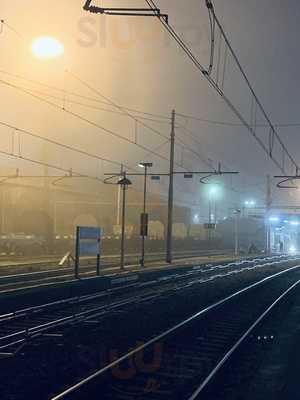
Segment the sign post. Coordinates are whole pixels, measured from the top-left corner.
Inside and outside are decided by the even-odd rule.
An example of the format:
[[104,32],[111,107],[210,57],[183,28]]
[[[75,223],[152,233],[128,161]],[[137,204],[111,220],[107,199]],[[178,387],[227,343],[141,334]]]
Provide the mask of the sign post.
[[79,280],[80,270],[79,272],[80,266],[80,256],[97,256],[97,263],[96,272],[98,277],[100,274],[100,266],[101,244],[101,228],[91,227],[83,227],[77,226],[76,231],[75,261],[75,278]]

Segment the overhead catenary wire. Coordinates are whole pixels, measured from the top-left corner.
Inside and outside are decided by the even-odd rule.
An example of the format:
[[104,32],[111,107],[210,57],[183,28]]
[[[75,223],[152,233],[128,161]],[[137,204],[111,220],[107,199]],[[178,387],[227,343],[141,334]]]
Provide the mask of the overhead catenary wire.
[[74,112],[67,109],[64,109],[60,106],[48,100],[46,100],[39,96],[34,94],[29,91],[19,87],[9,82],[0,79],[0,84],[3,84],[7,86],[15,89],[22,92],[51,106],[76,118],[102,131],[103,133],[108,134],[130,144],[134,145],[144,151],[152,154],[158,158],[168,162],[168,158],[159,154],[155,152],[151,149],[132,140],[117,133],[110,129],[104,127],[99,124],[84,117]]
[[[242,116],[220,89],[210,76],[209,71],[204,68],[188,46],[180,37],[174,29],[169,24],[166,20],[159,15],[156,15],[160,21],[165,27],[180,46],[190,58],[191,60],[206,77],[209,82],[219,93],[224,99],[228,105],[236,114],[241,120],[246,127],[251,131],[251,126],[249,126]],[[254,92],[230,44],[215,14],[211,1],[207,0],[206,1],[209,11],[210,19],[212,15],[213,17],[212,34],[215,28],[216,22],[225,40],[227,46],[230,50],[242,73],[245,78],[248,85],[255,98],[262,110],[265,116],[270,123],[271,128],[272,130],[275,126],[274,124],[273,127],[270,121],[265,113]],[[278,162],[273,156],[271,151],[264,145],[263,141],[259,139],[256,135],[253,135],[263,148],[268,154],[275,164],[281,169],[283,169]],[[274,136],[278,139],[280,144],[285,152],[287,153],[288,157],[293,165],[295,165],[295,161],[290,155],[278,134],[274,131]],[[156,7],[154,0],[146,0],[146,2],[151,9]],[[211,41],[212,53],[213,55],[213,42],[214,34]],[[211,63],[209,64],[213,64],[213,57]],[[10,28],[15,29],[11,27],[11,25]]]
[[207,68],[207,73],[210,75],[212,71],[214,63],[214,58],[215,40],[215,21],[213,17],[210,9],[208,7],[208,12],[210,25],[211,43],[210,61],[208,69]]
[[[186,142],[182,141],[178,134],[176,140],[183,145],[183,149],[187,150],[193,154],[198,158],[206,165],[212,167],[212,162],[216,162],[216,161],[206,158],[197,151],[189,146]],[[65,108],[65,102],[89,108],[94,110],[106,112],[115,114],[120,115],[124,115],[124,113],[120,111],[112,110],[95,106],[88,104],[86,104],[69,99],[66,98],[64,104],[63,108]],[[243,126],[242,124],[236,123],[237,124],[232,123],[220,122],[203,119],[180,113],[175,114],[185,119],[194,119],[198,121],[233,126]],[[183,129],[198,145],[202,145],[196,138],[196,134],[191,131],[187,127],[177,123],[177,128]],[[47,93],[32,89],[22,87],[31,92],[36,93],[52,98],[56,100],[61,101],[61,97],[51,95]],[[140,114],[137,118],[152,122],[157,122],[161,124],[170,124],[167,120],[162,121],[140,116]],[[297,126],[297,124],[289,124],[287,125]],[[98,101],[98,99],[94,99],[94,101]],[[284,124],[280,126],[285,126]],[[149,155],[147,153],[146,157]],[[224,163],[222,164],[226,167]]]
[[[190,147],[187,149],[193,153],[198,156],[201,161],[207,166],[209,167],[213,167],[212,164],[215,161],[203,156],[191,148]],[[202,145],[200,141],[196,138],[194,133],[190,130],[184,126],[179,124],[178,126],[177,124],[177,128],[184,130],[186,134],[190,136],[194,141],[198,145]],[[178,139],[178,135],[177,134],[177,140],[181,141]]]
[[[139,117],[134,116],[121,106],[116,103],[106,96],[102,94],[99,90],[92,87],[91,85],[84,81],[76,75],[75,74],[70,72],[71,76],[72,76],[83,85],[93,92],[95,93],[108,102],[113,106],[117,108],[127,116],[131,118],[136,122],[141,124],[144,127],[148,129],[154,133],[166,139],[169,139],[169,137],[163,134],[157,130],[145,123],[140,121]],[[184,147],[186,149],[191,153],[193,154],[202,161],[205,165],[209,165],[209,164],[205,158],[192,148],[188,145],[182,140],[182,139],[178,138],[177,139]]]
[[130,169],[130,167],[124,164],[122,164],[119,162],[102,157],[84,150],[68,145],[57,141],[40,135],[31,131],[23,129],[11,124],[1,121],[0,120],[0,125],[21,133],[35,138],[48,143],[55,145],[64,149],[66,149],[79,154],[84,155],[97,160],[99,161],[103,161],[119,167],[119,166],[124,165],[127,167],[126,168]]
[[[176,115],[185,119],[198,121],[202,123],[206,123],[208,124],[225,126],[232,127],[244,127],[244,124],[236,122],[232,122],[216,120],[205,118],[198,117],[178,112],[176,112]],[[291,127],[298,127],[300,126],[300,122],[291,122],[289,123],[278,123],[274,124],[274,127],[280,128]],[[256,127],[258,127],[264,128],[269,126],[266,124],[256,124]]]
[[[124,107],[122,108],[124,109],[133,112],[139,113],[142,115],[154,116],[153,117],[162,119],[162,121],[167,121],[164,123],[169,123],[170,117],[165,116],[156,114],[149,113]],[[197,156],[199,156],[199,153],[195,152],[195,150],[187,147],[186,148]],[[91,98],[86,97],[87,100],[95,102],[99,102],[99,100]],[[56,89],[67,94],[69,93],[69,92],[63,89]],[[77,119],[78,118],[82,117],[76,114],[71,112],[72,115],[77,116]],[[76,96],[81,96],[78,94],[74,93],[70,93],[71,95]],[[140,119],[148,120],[146,118],[139,116],[137,117]],[[157,122],[159,121],[151,120],[149,117],[149,121],[153,122]],[[179,137],[178,139],[179,142],[183,143]],[[112,110],[111,112],[117,113],[118,112]],[[54,89],[54,88],[47,85],[49,88]],[[27,89],[28,91],[32,91],[31,89]],[[150,151],[150,155],[154,153]],[[33,81],[32,81],[32,83],[37,83]],[[71,101],[67,99],[66,99],[66,101]],[[105,102],[101,103],[105,105]],[[104,127],[100,127],[101,130]],[[200,160],[202,156],[200,154]],[[167,143],[166,141],[163,145]],[[80,105],[84,105],[82,104],[77,104]],[[83,98],[85,97],[84,95]]]
[[[90,104],[85,103],[67,98],[68,97],[64,97],[63,100],[63,108],[65,108],[68,103],[76,105],[93,110],[98,111],[100,111],[110,113],[117,115],[125,115],[121,111],[117,111],[112,109],[109,109]],[[26,90],[35,94],[41,95],[61,102],[62,98],[57,95],[52,95],[39,90],[33,89],[26,87],[21,87]],[[153,118],[141,116],[139,114],[138,119],[139,119],[164,125],[170,125],[170,122],[166,120],[158,120]]]
[[12,32],[21,38],[23,38],[23,35],[19,32],[11,25],[7,23],[5,19],[0,19],[0,33],[1,35],[4,31],[5,26],[7,28]]
[[[247,129],[259,144],[267,155],[280,170],[285,174],[285,166],[272,154],[272,150],[264,143],[262,139],[257,136],[255,131],[251,125],[246,120],[238,109],[225,94],[222,88],[220,88],[209,73],[202,65],[189,46],[184,41],[170,24],[165,22],[165,21],[157,16],[159,21],[174,39],[184,52],[185,54],[207,80],[210,85],[216,90],[223,99],[227,105]],[[226,45],[226,47],[230,52],[248,87],[251,93],[262,113],[270,129],[276,138],[282,149],[285,153],[291,164],[296,169],[300,169],[293,157],[289,152],[279,135],[276,131],[274,126],[268,116],[257,96],[231,45],[215,13],[211,0],[206,0],[207,7],[211,9],[212,15],[221,33]],[[152,9],[158,8],[153,0],[145,0],[149,7]]]
[[152,127],[141,121],[127,110],[103,94],[97,89],[96,89],[72,72],[68,71],[69,74],[76,80],[91,91],[99,96],[109,103],[111,105],[119,110],[125,115],[142,125],[144,127],[150,130],[154,133],[164,138],[164,139],[168,138],[168,137]]
[[[22,161],[30,162],[30,163],[46,167],[60,171],[70,175],[72,173],[73,177],[76,178],[76,177],[81,178],[89,178],[103,183],[103,181],[99,178],[97,176],[84,174],[78,172],[72,168],[69,169],[55,165],[51,163],[42,161],[29,157],[16,154],[11,154],[11,153],[4,150],[0,150],[0,154],[7,156],[10,158],[18,159]],[[49,178],[51,177],[50,175]]]
[[[45,83],[3,70],[0,70],[0,73],[34,84],[56,91],[85,100],[90,102],[97,103],[108,106],[110,105],[108,102],[102,101],[97,98],[87,96],[57,87],[49,85]],[[121,105],[121,107],[126,110],[141,115],[135,115],[137,118],[152,122],[163,124],[169,124],[171,120],[169,116],[160,114],[152,113],[148,111],[143,111]],[[233,127],[241,127],[245,125],[238,122],[223,121],[207,118],[195,116],[179,112],[176,112],[176,115],[185,119],[198,121],[202,123]],[[66,102],[101,111],[114,113],[115,114],[121,114],[120,111],[106,109],[94,106],[87,103],[78,102],[69,98],[66,98]],[[280,128],[291,127],[300,127],[300,122],[291,122],[283,123],[274,123],[274,127]],[[24,87],[24,89],[58,100],[62,100],[60,97],[35,89]],[[267,124],[257,124],[256,127],[267,127]],[[142,115],[149,116],[149,118],[140,116]],[[1,27],[0,32],[1,34]]]
[[[150,149],[145,146],[140,144],[125,137],[90,120],[80,115],[53,102],[43,98],[31,91],[31,89],[24,88],[23,86],[19,86],[10,82],[6,81],[0,79],[0,83],[7,85],[33,97],[50,105],[79,119],[90,124],[95,127],[103,131],[119,138],[140,148],[148,154],[154,155],[162,160],[169,161],[168,158]],[[185,142],[178,138],[178,141],[185,146],[186,149],[193,154],[203,162],[207,165],[209,165],[201,155],[192,148],[188,146]],[[158,131],[149,127],[154,133],[159,132],[159,136],[163,137],[165,139],[169,139],[167,136],[163,135]],[[140,123],[141,123],[137,117],[133,119]],[[176,166],[180,166],[178,162]],[[148,125],[144,124],[143,125],[148,127]],[[127,111],[125,114],[127,115]]]
[[[10,76],[17,79],[23,80],[27,82],[47,88],[51,90],[57,91],[64,94],[76,97],[87,101],[94,102],[106,105],[107,106],[111,104],[108,102],[99,100],[99,98],[95,98],[87,96],[71,91],[67,90],[54,86],[32,79],[0,69],[0,73]],[[127,111],[155,118],[156,120],[171,121],[170,116],[139,110],[132,108],[126,107],[122,105],[121,107]]]
[[[108,102],[113,106],[120,110],[122,112],[127,116],[131,118],[136,122],[140,124],[154,133],[166,139],[169,139],[169,137],[163,134],[157,130],[145,123],[140,121],[138,117],[136,117],[129,112],[121,106],[117,104],[117,103],[101,93],[98,89],[96,89],[72,72],[68,71],[71,76],[83,85],[94,93],[98,95],[103,99]],[[211,164],[206,160],[204,156],[201,155],[196,151],[188,145],[181,139],[177,137],[177,141],[181,143],[184,147],[187,150],[198,158],[206,165],[207,165],[211,167]]]
[[[181,129],[182,130],[196,143],[200,146],[204,146],[203,145],[199,140],[197,133],[192,130],[186,126],[179,124],[177,124],[177,128]],[[229,170],[233,169],[239,169],[236,167],[229,167],[226,162],[222,162],[222,167],[226,167],[224,168]],[[215,162],[215,163],[218,161],[211,158],[207,158],[207,160],[210,164],[211,167],[212,165],[212,163]],[[176,114],[177,116],[177,113]]]

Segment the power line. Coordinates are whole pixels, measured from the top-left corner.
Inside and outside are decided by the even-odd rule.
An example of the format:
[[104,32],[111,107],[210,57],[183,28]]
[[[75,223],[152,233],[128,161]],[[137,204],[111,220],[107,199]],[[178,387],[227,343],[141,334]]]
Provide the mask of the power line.
[[[37,90],[25,87],[22,87],[22,88],[31,92],[35,94],[38,94],[56,100],[60,101],[64,100],[64,103],[68,103],[81,106],[87,108],[94,110],[110,113],[117,115],[123,115],[124,117],[124,113],[122,112],[111,109],[108,109],[89,104],[76,101],[67,98],[67,97],[63,99],[60,97],[47,93]],[[171,123],[166,120],[159,120],[147,117],[139,116],[138,117],[139,119],[151,122],[153,122],[165,125],[171,125],[169,124]]]
[[2,19],[0,21],[0,34],[3,33],[5,27],[7,28],[21,38],[23,38],[23,35],[18,32],[15,28],[6,22],[6,20]]
[[[115,165],[120,166],[123,165],[119,162],[102,157],[99,156],[69,145],[61,143],[52,139],[44,137],[31,131],[23,129],[7,123],[0,121],[0,125],[4,126],[15,131],[38,139],[46,142],[77,153],[93,158],[97,160],[109,163]],[[128,168],[130,168],[131,167],[124,165]]]
[[[227,126],[232,127],[244,127],[244,124],[240,123],[229,122],[225,121],[221,121],[209,119],[202,118],[184,114],[180,113],[175,113],[179,116],[185,119],[194,120],[201,122],[210,124],[215,125]],[[289,127],[298,127],[300,126],[300,122],[296,122],[294,123],[280,123],[274,124],[274,127],[280,128]],[[268,125],[266,124],[257,124],[256,127],[268,127]]]
[[[140,148],[146,152],[148,157],[149,154],[155,155],[157,157],[166,161],[170,161],[167,157],[163,156],[156,151],[148,148],[118,134],[110,130],[99,125],[94,122],[79,115],[69,110],[65,109],[50,101],[42,98],[38,96],[23,88],[2,80],[0,80],[0,83],[2,83],[25,93],[56,108],[69,114],[91,125],[123,140]],[[193,149],[188,146],[183,142],[185,146],[185,148],[193,154],[197,156],[203,162],[211,168],[211,164],[200,155]],[[179,167],[186,169],[178,163],[174,163]],[[169,138],[165,137],[168,141],[169,141]],[[162,143],[166,145],[166,142]]]
[[[269,135],[269,143],[265,144],[263,140],[256,135],[256,126],[253,126],[252,123],[248,123],[246,119],[238,109],[224,93],[224,87],[220,87],[218,83],[218,78],[216,82],[212,76],[211,71],[205,69],[189,47],[181,38],[170,24],[167,23],[158,16],[158,19],[163,26],[175,40],[190,60],[207,80],[212,87],[216,90],[228,106],[259,144],[267,155],[280,170],[285,173],[285,163],[286,157],[290,162],[292,167],[299,169],[298,165],[287,149],[279,135],[276,131],[266,112],[253,89],[248,78],[241,65],[214,11],[214,8],[211,0],[206,0],[206,4],[210,11],[215,23],[219,29],[221,37],[224,41],[226,46],[226,55],[228,50],[232,56],[250,91],[252,98],[255,103],[255,108],[258,107],[262,113],[270,130]],[[273,150],[275,147],[275,140],[277,140],[282,152],[285,156],[280,160],[274,156]],[[149,7],[153,10],[157,7],[153,0],[145,0]],[[227,57],[224,61],[224,77],[227,59]]]
[[[68,103],[68,102],[82,106],[105,112],[110,112],[115,114],[128,116],[145,127],[149,129],[163,138],[168,139],[168,137],[150,126],[140,121],[142,119],[153,122],[156,122],[164,124],[170,124],[166,120],[162,121],[152,119],[133,115],[128,112],[130,109],[119,105],[113,102],[108,98],[104,96],[98,91],[94,89],[84,81],[73,74],[71,74],[84,85],[99,95],[107,101],[101,103],[108,105],[112,105],[113,107],[117,108],[122,111],[109,110],[85,104],[65,98],[64,101]],[[201,155],[192,148],[185,142],[177,137],[177,141],[181,143],[180,147],[184,146],[185,149],[193,154],[203,162],[207,167],[212,165]],[[37,93],[58,100],[62,100],[61,98],[38,91],[22,87],[22,89],[26,90],[33,93]],[[93,99],[93,101],[98,101],[98,99]],[[63,109],[66,107],[62,107]],[[178,146],[178,142],[176,145]]]
[[[106,105],[106,106],[111,104],[109,102],[101,101],[99,99],[86,96],[54,86],[49,85],[45,83],[39,81],[24,77],[20,75],[8,72],[9,71],[0,70],[0,73],[19,79],[47,88],[51,90],[58,91],[64,95],[68,95],[76,97],[92,102],[94,102]],[[170,117],[165,115],[148,112],[122,106],[123,109],[128,111],[147,116],[156,118],[158,120],[171,121]]]
[[[189,147],[188,149],[193,153],[198,156],[199,159],[206,165],[210,167],[212,167],[212,163],[209,161],[214,161],[205,157],[191,148]],[[187,128],[182,125],[177,126],[177,127],[184,130],[198,145],[202,146],[202,144],[194,137],[194,133]]]
[[[99,99],[83,96],[73,92],[66,92],[64,93],[68,93],[71,95],[84,98],[83,99],[107,105],[111,105],[118,108],[123,111],[108,110],[98,107],[93,106],[65,98],[64,99],[65,102],[70,103],[89,108],[105,112],[109,112],[120,115],[127,115],[159,135],[167,139],[168,137],[162,134],[158,131],[148,125],[142,123],[139,119],[143,119],[148,121],[161,123],[164,124],[169,124],[170,118],[162,115],[154,114],[146,112],[139,111],[122,106],[116,104],[104,96],[101,96],[107,100],[105,101],[99,101]],[[180,147],[184,146],[185,149],[196,156],[198,158],[206,165],[211,167],[211,163],[207,160],[198,152],[197,152],[181,139],[177,138],[178,142],[181,143]],[[65,90],[45,84],[40,82],[25,78],[19,75],[12,74],[6,71],[0,70],[1,73],[7,74],[14,77],[37,84],[42,85],[50,89],[59,91],[63,93]],[[56,96],[50,95],[33,89],[29,89],[24,87],[19,86],[17,87],[27,92],[36,93],[58,100],[64,100]],[[138,112],[142,114],[156,117],[161,118],[165,119],[162,121],[144,117],[132,115],[128,111]],[[100,95],[102,95],[96,91],[89,85],[79,78],[75,77],[83,84]],[[61,107],[64,111],[68,112],[70,110],[64,110],[65,107]],[[59,105],[55,104],[55,106],[59,107]]]
[[12,154],[3,150],[0,150],[0,154],[2,154],[8,156],[8,157],[18,159],[22,161],[25,161],[38,165],[54,169],[65,173],[74,175],[74,177],[88,178],[96,180],[103,183],[103,181],[99,179],[99,178],[95,176],[82,174],[72,169],[67,169],[50,163],[41,161],[28,157],[15,154]]
[[[61,92],[71,96],[77,97],[92,102],[94,102],[108,106],[110,105],[109,102],[101,101],[99,99],[86,96],[70,91],[53,86],[12,73],[0,69],[0,73],[1,73],[35,84],[46,87],[49,89]],[[154,118],[143,117],[139,115],[134,117],[144,120],[161,124],[170,124],[170,117],[165,115],[152,113],[123,106],[120,106],[125,110]],[[233,127],[244,127],[244,124],[236,122],[230,122],[198,117],[192,115],[176,112],[176,115],[189,120],[193,120],[208,124]],[[66,102],[96,110],[121,115],[124,113],[111,109],[107,109],[80,102],[67,98],[66,97]],[[23,87],[24,89],[34,93],[40,94],[57,100],[62,100],[62,98],[34,89]],[[292,127],[300,127],[300,122],[291,122],[289,123],[277,123],[273,126],[279,128]],[[268,127],[268,124],[257,124],[256,127]]]
[[[0,79],[0,83],[8,86],[18,90],[47,104],[59,110],[67,113],[77,118],[82,121],[87,123],[94,127],[99,129],[128,143],[136,146],[144,151],[148,154],[151,154],[165,161],[169,162],[168,158],[156,152],[156,151],[145,146],[137,143],[127,138],[122,136],[119,134],[96,123],[78,114],[64,108],[48,100],[42,98],[21,87]],[[199,156],[192,148],[188,149],[198,156]],[[184,167],[176,162],[176,165],[183,168]],[[165,139],[170,140],[165,135]]]
[[90,90],[102,98],[109,103],[109,104],[118,109],[125,115],[133,119],[134,121],[139,123],[146,128],[152,131],[152,132],[165,139],[169,138],[163,134],[162,133],[141,121],[136,117],[129,112],[124,108],[116,103],[106,96],[102,94],[99,90],[92,87],[91,85],[84,81],[72,72],[68,71],[68,72],[72,77],[83,85]]
[[[203,146],[201,142],[199,141],[197,137],[197,133],[194,132],[190,129],[180,124],[176,126],[185,131],[185,133],[189,135],[193,141],[199,145],[199,146]],[[227,165],[222,161],[222,166],[229,170],[233,168]],[[217,161],[210,158],[207,158],[207,160],[210,164],[211,167],[211,162],[217,162]],[[234,169],[238,169],[236,168],[234,168]],[[177,113],[176,114],[177,116]]]
[[165,161],[169,161],[168,158],[156,153],[151,149],[143,145],[137,143],[128,138],[125,137],[115,132],[96,123],[76,113],[69,110],[65,109],[50,101],[42,98],[28,91],[11,83],[0,79],[0,83],[20,91],[53,107],[59,110],[71,115],[76,118],[98,129],[107,134],[109,134],[130,144],[134,145],[139,148],[146,152],[148,152]]
[[[114,107],[119,109],[125,115],[133,119],[140,124],[154,133],[164,138],[169,140],[169,137],[164,135],[160,132],[148,125],[143,122],[140,121],[139,118],[134,116],[121,106],[116,103],[106,96],[102,94],[99,90],[92,87],[91,85],[84,81],[73,73],[69,72],[71,76],[73,76],[76,80],[82,84],[90,90],[98,95],[103,99],[108,102]],[[197,152],[183,141],[181,139],[177,138],[180,143],[184,146],[184,148],[193,154],[198,158],[206,165],[211,166],[204,157]]]

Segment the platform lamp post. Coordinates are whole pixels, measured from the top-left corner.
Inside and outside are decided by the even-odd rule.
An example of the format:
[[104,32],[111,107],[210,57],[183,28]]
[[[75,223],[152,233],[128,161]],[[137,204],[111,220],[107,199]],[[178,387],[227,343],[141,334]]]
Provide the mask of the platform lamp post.
[[148,215],[146,212],[147,190],[147,177],[148,169],[152,167],[154,163],[148,162],[141,162],[140,164],[139,162],[139,167],[144,168],[144,186],[143,207],[143,212],[141,215],[141,227],[142,247],[140,263],[140,267],[144,267],[145,263],[145,239],[148,235],[148,222],[149,220]]
[[[209,208],[208,213],[209,211],[208,219],[209,225],[216,224],[216,216],[217,208],[216,201],[216,197],[218,193],[218,187],[215,185],[211,185],[209,189],[208,195],[209,197]],[[208,236],[209,244],[211,241],[211,228],[209,228],[208,232]],[[214,216],[212,219],[212,202],[214,202]]]
[[119,180],[117,184],[120,185],[123,193],[122,200],[122,219],[121,226],[122,224],[121,233],[121,245],[120,264],[120,269],[124,271],[125,261],[125,233],[126,213],[126,192],[128,188],[132,183],[126,176],[126,172],[124,172],[122,177]]
[[239,230],[241,210],[240,209],[236,209],[234,210],[235,220],[234,234],[235,238],[235,257],[238,257],[239,255],[239,246],[240,248],[239,241],[240,243],[239,236]]

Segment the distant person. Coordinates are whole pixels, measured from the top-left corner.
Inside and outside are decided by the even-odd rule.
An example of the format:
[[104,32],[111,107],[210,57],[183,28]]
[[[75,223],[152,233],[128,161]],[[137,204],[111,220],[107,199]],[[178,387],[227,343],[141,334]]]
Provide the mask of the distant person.
[[280,253],[283,253],[284,249],[284,244],[281,240],[280,245]]
[[251,243],[248,250],[248,254],[257,254],[258,252],[258,251],[255,245],[253,244],[255,243]]

